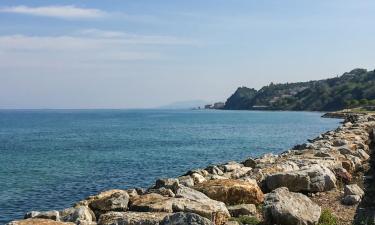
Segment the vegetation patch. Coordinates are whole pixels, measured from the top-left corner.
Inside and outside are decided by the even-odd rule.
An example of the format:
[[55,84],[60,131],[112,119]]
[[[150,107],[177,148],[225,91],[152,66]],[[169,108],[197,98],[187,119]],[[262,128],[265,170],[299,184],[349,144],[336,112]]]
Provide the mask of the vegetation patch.
[[331,210],[327,209],[324,209],[321,214],[318,225],[336,225],[338,224],[338,220],[336,216],[333,215]]

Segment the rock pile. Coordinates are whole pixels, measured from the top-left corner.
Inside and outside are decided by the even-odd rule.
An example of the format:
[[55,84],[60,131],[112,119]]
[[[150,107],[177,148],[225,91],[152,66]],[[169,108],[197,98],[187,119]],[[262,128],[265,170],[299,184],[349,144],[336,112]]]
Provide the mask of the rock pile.
[[375,124],[375,117],[370,115],[343,115],[347,118],[342,125],[333,131],[326,132],[308,143],[300,145],[279,155],[267,154],[258,158],[249,158],[241,163],[231,162],[219,165],[212,165],[204,169],[198,169],[189,171],[184,175],[177,178],[161,179],[156,181],[155,185],[146,190],[137,189],[125,190],[109,190],[76,203],[73,207],[58,211],[37,212],[33,211],[26,214],[24,220],[12,221],[9,225],[39,224],[44,225],[66,225],[70,224],[91,225],[173,225],[177,224],[212,225],[237,224],[228,220],[232,217],[248,216],[257,217],[266,223],[287,225],[302,224],[310,225],[317,224],[321,213],[321,207],[312,201],[308,196],[326,192],[337,188],[338,181],[346,184],[342,198],[342,204],[350,205],[357,204],[364,194],[363,190],[354,184],[349,184],[353,181],[352,175],[364,168],[370,157],[370,133],[374,132]]

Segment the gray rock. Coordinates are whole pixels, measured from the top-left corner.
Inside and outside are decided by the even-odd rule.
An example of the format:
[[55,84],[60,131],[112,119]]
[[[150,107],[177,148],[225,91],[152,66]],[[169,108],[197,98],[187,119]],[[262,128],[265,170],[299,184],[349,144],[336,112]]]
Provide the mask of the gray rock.
[[99,212],[101,213],[111,211],[123,211],[127,210],[128,207],[129,197],[128,193],[125,191],[118,191],[110,194],[97,199],[91,201],[89,205],[89,206],[95,213]]
[[302,168],[299,170],[287,172],[278,173],[270,175],[266,178],[266,182],[268,189],[273,190],[280,187],[287,187],[290,191],[299,192],[301,191],[306,192],[318,192],[327,191],[332,189],[336,187],[336,178],[333,172],[327,168],[323,166],[317,165],[313,165],[306,168]]
[[165,217],[160,223],[160,225],[214,225],[211,221],[206,218],[205,218],[193,213],[175,213],[175,214]]
[[179,185],[179,180],[175,178],[168,178],[166,179],[159,179],[157,180],[154,188],[157,189],[161,188],[170,189],[174,191],[177,190],[177,189]]
[[196,173],[192,173],[194,174],[191,174],[192,179],[194,180],[194,184],[198,184],[206,181],[206,178],[202,176],[203,175]]
[[264,206],[264,217],[269,224],[290,225],[313,225],[318,223],[320,216],[321,212],[321,208],[307,197],[305,195],[298,193],[289,192],[287,188],[283,187],[277,189],[266,195]]
[[370,157],[363,149],[359,149],[355,152],[355,156],[356,156],[363,160],[363,161],[367,161]]
[[353,184],[349,185],[345,185],[344,190],[344,196],[351,195],[357,195],[361,197],[364,195],[364,191],[356,184]]
[[163,196],[170,197],[174,197],[175,195],[173,191],[171,189],[162,187],[161,188],[155,189],[148,189],[146,193],[155,193],[159,194]]
[[73,208],[68,208],[63,210],[59,212],[60,216],[60,220],[66,222],[79,222],[81,223],[85,221],[86,222],[91,222],[96,221],[96,218],[92,210],[87,207],[83,206],[80,206]]
[[238,217],[242,215],[255,215],[257,211],[256,210],[256,206],[253,204],[241,204],[239,205],[227,206],[227,208],[230,213],[232,217]]
[[348,144],[348,141],[347,141],[343,139],[337,139],[333,141],[333,146],[338,147],[343,146]]
[[214,175],[218,175],[220,176],[224,174],[222,170],[218,169],[220,168],[216,166],[210,166],[205,169],[205,170],[209,172],[209,173]]
[[342,199],[342,203],[345,205],[354,205],[360,202],[361,198],[359,195],[347,195]]
[[188,176],[180,176],[182,177],[178,177],[179,182],[182,186],[183,185],[187,187],[191,187],[194,186],[194,181],[192,177]]
[[220,166],[224,172],[231,172],[242,167],[243,167],[243,165],[239,163],[235,162],[227,162],[229,163]]
[[203,193],[191,188],[182,186],[176,191],[176,197],[189,199],[192,200],[198,200],[196,201],[205,200],[210,200],[210,198],[208,197]]
[[171,215],[167,213],[157,212],[150,213],[152,212],[109,212],[101,215],[98,222],[98,225],[159,225],[159,224],[166,216]]
[[36,211],[32,211],[25,214],[24,219],[33,218],[48,219],[56,221],[60,221],[60,216],[59,212],[55,210],[50,210],[52,211],[46,211],[42,212]]
[[249,158],[247,159],[243,162],[241,163],[246,167],[248,167],[255,168],[257,163],[256,162],[253,158]]

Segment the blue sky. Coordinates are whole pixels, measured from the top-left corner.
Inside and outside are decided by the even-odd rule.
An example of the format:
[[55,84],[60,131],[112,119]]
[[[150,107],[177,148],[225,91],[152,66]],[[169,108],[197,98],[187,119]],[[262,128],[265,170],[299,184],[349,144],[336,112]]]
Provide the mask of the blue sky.
[[358,67],[374,69],[375,49],[375,29],[375,1],[316,0],[312,1],[290,0],[200,0],[178,1],[174,0],[64,1],[27,1],[5,0],[0,2],[0,108],[147,108],[168,104],[172,102],[199,99],[210,101],[225,100],[239,85],[257,88],[270,83],[301,81],[331,77]]

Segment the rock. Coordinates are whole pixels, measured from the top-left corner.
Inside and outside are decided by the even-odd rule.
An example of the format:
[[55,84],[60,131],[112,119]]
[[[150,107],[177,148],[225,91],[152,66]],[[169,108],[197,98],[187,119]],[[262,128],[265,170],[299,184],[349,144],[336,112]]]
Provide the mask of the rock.
[[320,151],[314,154],[316,155],[313,156],[318,157],[324,157],[322,158],[328,157],[332,157],[329,153],[325,152],[322,152]]
[[333,141],[333,146],[338,147],[346,145],[348,145],[348,141],[341,139],[337,139]]
[[173,211],[176,212],[181,212],[194,213],[204,217],[213,221],[215,225],[221,225],[225,223],[230,217],[230,215],[224,203],[210,199],[205,199],[193,200],[182,198],[178,198],[174,201],[173,206]]
[[33,218],[48,219],[58,221],[60,221],[60,216],[59,212],[55,210],[50,210],[52,211],[37,212],[39,211],[32,211],[25,214],[24,219]]
[[345,205],[354,205],[359,203],[361,199],[362,198],[358,195],[347,195],[342,199],[342,203]]
[[[213,180],[224,179],[228,179],[230,178],[226,177],[218,175],[209,175],[205,177],[207,181],[208,180]],[[230,177],[231,177],[231,174],[228,175],[229,174],[226,174]]]
[[60,222],[48,219],[33,219],[29,218],[29,219],[14,221],[11,222],[6,225],[75,225],[74,223],[68,222]]
[[321,212],[321,208],[307,197],[303,194],[290,192],[286,187],[282,187],[272,191],[272,192],[266,195],[264,203],[264,217],[269,224],[290,225],[313,225],[318,223],[320,216]]
[[130,190],[126,190],[128,194],[130,199],[135,197],[139,196],[139,195],[136,189],[128,189]]
[[231,172],[224,174],[225,177],[234,179],[238,179],[247,175],[252,169],[253,168],[247,167],[241,167],[236,169]]
[[342,167],[349,172],[349,173],[354,171],[354,167],[353,163],[349,160],[342,160],[341,163]]
[[180,184],[186,186],[186,187],[190,187],[194,186],[194,181],[192,177],[188,176],[182,176],[178,178]]
[[131,211],[152,212],[166,212],[171,213],[173,212],[172,207],[173,202],[172,198],[168,197],[165,197],[159,194],[153,193],[148,194],[142,195],[133,199],[130,205],[130,209]]
[[349,154],[344,156],[350,161],[351,165],[353,171],[357,171],[362,165],[362,160],[359,158],[353,155],[349,155]]
[[340,154],[345,155],[349,154],[352,155],[353,153],[351,149],[347,146],[343,146],[343,147],[338,148],[338,152],[339,150]]
[[352,184],[350,185],[345,185],[344,190],[344,194],[345,196],[350,195],[357,195],[361,197],[364,195],[364,191],[356,184]]
[[162,212],[157,213],[145,212],[109,212],[101,215],[98,222],[98,225],[159,225],[162,220],[167,216],[171,214],[165,213],[160,213]]
[[170,189],[174,191],[177,190],[177,189],[179,185],[179,180],[174,178],[168,178],[166,179],[158,179],[156,182],[154,189],[159,189],[161,188]]
[[205,170],[209,172],[210,174],[222,176],[224,174],[222,170],[221,170],[216,166],[210,166],[205,169]]
[[312,166],[295,171],[288,172],[278,173],[271,175],[266,178],[266,183],[269,190],[273,190],[280,187],[287,187],[290,191],[297,192],[318,192],[327,191],[332,189],[336,187],[336,178],[332,171],[327,168],[323,166],[316,165],[312,165]]
[[194,184],[198,184],[206,181],[206,179],[201,175],[197,173],[192,173],[194,174],[191,174],[192,179],[193,177],[194,183]]
[[228,162],[227,164],[221,165],[223,171],[226,172],[231,172],[242,167],[243,167],[243,165],[239,163],[235,162]]
[[204,200],[211,199],[208,197],[204,194],[203,193],[191,188],[182,186],[176,191],[176,197],[189,199],[192,200]]
[[128,209],[129,196],[127,192],[122,190],[118,190],[116,191],[110,192],[106,192],[99,194],[97,198],[91,200],[89,204],[89,206],[97,215],[110,211],[124,211]]
[[147,190],[147,193],[155,193],[159,194],[163,196],[169,197],[173,197],[175,196],[174,192],[170,189],[169,189],[162,187],[161,188],[155,189],[151,189]]
[[358,149],[355,154],[355,156],[356,156],[363,160],[363,161],[367,161],[370,157],[363,149]]
[[193,213],[175,213],[175,214],[165,217],[160,223],[160,225],[206,225],[214,225],[209,219],[205,218]]
[[336,174],[337,179],[343,181],[343,183],[348,184],[351,182],[352,178],[352,176],[345,168],[341,167],[338,167],[334,169],[334,173]]
[[249,158],[247,159],[243,162],[241,163],[246,167],[255,168],[257,163],[256,162],[253,158]]
[[241,205],[237,205],[229,206],[227,207],[229,212],[230,213],[232,217],[238,217],[244,215],[249,215],[253,216],[255,215],[257,211],[256,210],[256,206],[253,204],[239,204]]
[[[185,198],[181,196],[180,198],[174,198],[166,197],[156,194],[148,194],[141,196],[137,198],[131,203],[130,208],[132,211],[153,212],[166,212],[170,213],[175,212],[186,212],[195,213],[200,215],[209,219],[214,215],[216,220],[214,224],[221,224],[226,222],[230,216],[229,212],[226,208],[224,203],[220,202],[210,199],[206,196],[202,196],[197,193],[191,194],[193,193],[186,194],[187,191],[185,189],[185,197],[189,197],[192,199]],[[177,195],[183,195],[181,192]],[[184,188],[188,189],[187,187]]]
[[225,179],[227,180],[211,180],[194,186],[194,189],[204,193],[209,197],[215,200],[224,202],[225,203],[231,205],[241,204],[245,203],[252,204],[259,204],[263,202],[264,195],[258,185],[254,182],[241,181],[239,180]]
[[91,209],[87,207],[83,206],[79,206],[75,208],[68,208],[63,210],[59,212],[60,216],[60,220],[66,222],[73,222],[78,223],[76,222],[82,223],[83,221],[87,222],[91,222],[96,221],[96,219],[95,215]]

